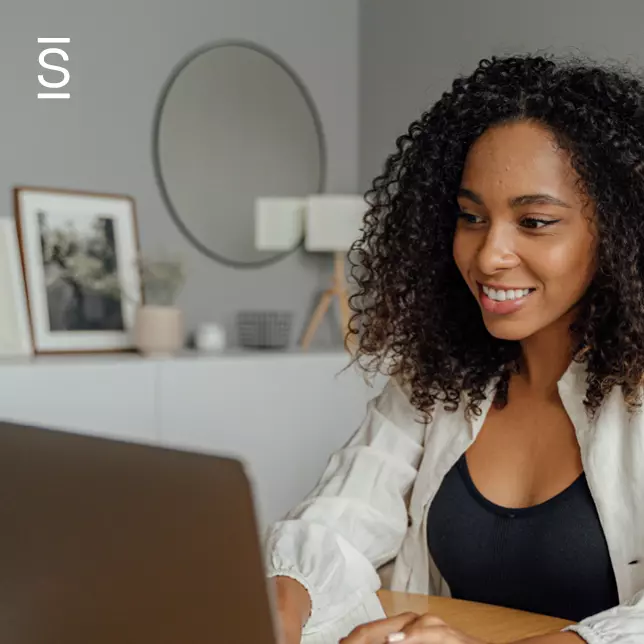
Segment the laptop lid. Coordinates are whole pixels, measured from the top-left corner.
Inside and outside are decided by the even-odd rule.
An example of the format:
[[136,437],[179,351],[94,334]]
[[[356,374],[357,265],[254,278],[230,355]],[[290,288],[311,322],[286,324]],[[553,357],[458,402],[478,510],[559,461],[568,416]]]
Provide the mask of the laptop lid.
[[9,423],[0,423],[0,638],[4,644],[250,644],[275,644],[270,602],[249,481],[239,460],[162,448]]

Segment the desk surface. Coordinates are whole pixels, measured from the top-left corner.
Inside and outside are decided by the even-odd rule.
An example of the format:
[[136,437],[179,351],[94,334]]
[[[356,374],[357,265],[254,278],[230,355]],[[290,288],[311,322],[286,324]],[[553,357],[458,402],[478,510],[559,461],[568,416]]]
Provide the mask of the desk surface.
[[421,614],[429,612],[444,620],[448,624],[473,637],[477,637],[493,644],[503,644],[527,637],[542,635],[560,630],[571,623],[565,620],[494,606],[439,597],[434,597],[381,590],[378,594],[386,615],[391,616],[409,611]]

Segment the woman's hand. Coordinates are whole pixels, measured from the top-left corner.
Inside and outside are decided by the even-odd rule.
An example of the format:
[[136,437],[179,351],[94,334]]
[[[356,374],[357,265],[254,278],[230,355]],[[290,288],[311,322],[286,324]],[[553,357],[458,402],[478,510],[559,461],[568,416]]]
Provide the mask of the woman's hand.
[[386,644],[390,643],[419,644],[485,644],[480,640],[469,636],[450,627],[441,619],[430,614],[420,615],[413,613],[405,613],[394,617],[373,622],[359,626],[350,633],[348,637],[341,640],[341,644]]

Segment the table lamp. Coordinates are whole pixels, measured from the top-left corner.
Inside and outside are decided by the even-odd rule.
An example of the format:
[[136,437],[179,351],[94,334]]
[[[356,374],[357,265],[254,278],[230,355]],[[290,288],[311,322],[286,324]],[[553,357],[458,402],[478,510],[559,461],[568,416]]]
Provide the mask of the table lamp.
[[345,259],[353,243],[359,238],[364,215],[368,207],[363,197],[356,195],[317,194],[302,198],[258,198],[255,203],[255,215],[256,247],[261,250],[287,250],[304,237],[304,247],[308,252],[334,253],[334,270],[330,285],[322,294],[308,324],[301,343],[302,348],[307,349],[334,299],[338,302],[343,338],[349,329],[350,312],[345,274]]

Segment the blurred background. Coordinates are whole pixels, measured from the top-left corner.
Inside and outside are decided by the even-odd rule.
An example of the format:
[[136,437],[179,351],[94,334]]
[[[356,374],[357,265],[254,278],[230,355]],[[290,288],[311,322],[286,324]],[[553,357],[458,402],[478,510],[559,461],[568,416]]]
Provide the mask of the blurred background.
[[[171,220],[155,179],[152,151],[153,122],[163,88],[179,63],[196,50],[222,40],[241,39],[259,45],[284,60],[306,89],[320,117],[326,150],[325,193],[362,193],[394,147],[395,137],[445,90],[456,73],[469,71],[479,59],[493,54],[542,50],[586,53],[596,58],[641,62],[644,5],[636,0],[620,0],[612,4],[597,0],[544,1],[537,3],[496,0],[362,0],[114,0],[110,3],[82,0],[12,0],[4,4],[2,74],[4,90],[0,176],[6,214],[12,209],[11,186],[21,184],[124,193],[135,196],[142,249],[151,252],[164,249],[180,252],[186,264],[186,282],[179,299],[189,329],[207,320],[223,323],[232,332],[235,312],[245,307],[285,309],[294,312],[294,342],[331,270],[330,258],[299,252],[260,270],[237,270],[212,261],[194,248]],[[38,36],[68,36],[69,101],[38,100]],[[328,346],[339,341],[329,320],[316,336],[315,345]],[[225,220],[216,232],[224,239],[227,233]],[[61,76],[52,70],[48,76],[56,81]]]
[[[644,3],[634,0],[540,0],[190,0],[9,0],[3,4],[1,73],[3,94],[0,124],[0,220],[4,225],[0,258],[0,416],[76,430],[241,454],[250,460],[264,492],[264,517],[274,520],[312,485],[330,452],[353,432],[374,392],[354,372],[335,378],[348,362],[342,341],[346,320],[345,257],[364,209],[361,197],[407,127],[447,89],[455,75],[469,72],[482,57],[530,51],[586,55],[600,61],[615,59],[638,68],[644,60]],[[60,83],[64,73],[41,65],[38,58],[47,47],[63,49],[69,60],[52,51],[45,62],[68,69],[70,82],[58,90],[38,82]],[[283,469],[283,453],[301,448],[305,456]],[[69,99],[37,99],[38,92],[69,92]],[[39,44],[38,38],[69,38],[68,44]]]

